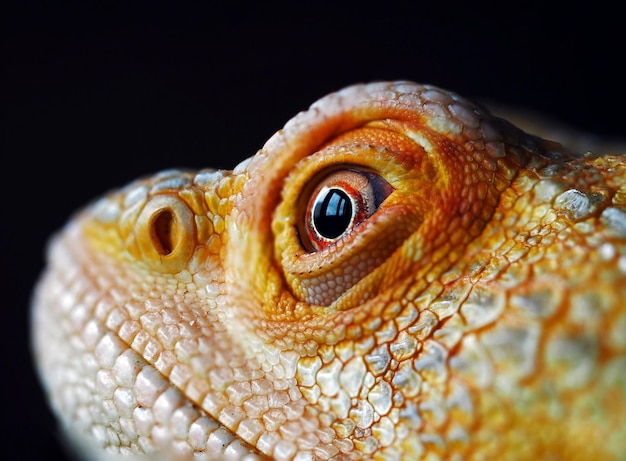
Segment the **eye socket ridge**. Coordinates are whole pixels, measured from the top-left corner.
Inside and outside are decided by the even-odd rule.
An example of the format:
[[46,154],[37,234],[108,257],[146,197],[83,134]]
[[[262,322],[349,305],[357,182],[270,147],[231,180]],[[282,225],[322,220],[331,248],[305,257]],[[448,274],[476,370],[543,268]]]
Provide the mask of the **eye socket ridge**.
[[306,207],[298,230],[301,243],[308,252],[315,252],[321,250],[341,240],[376,212],[387,197],[393,192],[394,188],[378,174],[371,172],[347,167],[346,169],[334,170],[322,178],[313,189],[309,197],[305,197]]

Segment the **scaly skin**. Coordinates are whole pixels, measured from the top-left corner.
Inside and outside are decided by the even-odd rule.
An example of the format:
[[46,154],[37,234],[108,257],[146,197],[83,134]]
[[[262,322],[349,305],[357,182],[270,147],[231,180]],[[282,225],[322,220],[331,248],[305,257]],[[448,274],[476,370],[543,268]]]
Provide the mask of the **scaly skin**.
[[[51,243],[47,268],[35,294],[33,323],[35,356],[52,405],[70,438],[92,459],[112,453],[161,453],[165,459],[324,459],[625,460],[626,456],[626,163],[622,156],[571,153],[559,145],[525,133],[457,95],[429,86],[397,82],[354,86],[326,97],[295,117],[254,156],[231,171],[165,172],[113,192],[79,213]],[[341,233],[321,238],[312,231],[310,214],[320,184],[328,183],[363,202],[360,216]]]

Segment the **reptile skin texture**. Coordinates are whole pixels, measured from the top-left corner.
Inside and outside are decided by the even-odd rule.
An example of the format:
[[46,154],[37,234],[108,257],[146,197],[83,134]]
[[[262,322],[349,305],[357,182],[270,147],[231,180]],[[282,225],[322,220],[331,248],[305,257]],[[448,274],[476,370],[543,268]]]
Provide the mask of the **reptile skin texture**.
[[33,351],[41,379],[65,434],[85,459],[275,460],[626,460],[626,159],[619,155],[576,151],[527,133],[453,92],[409,82],[383,82],[349,87],[323,98],[290,120],[257,154],[231,170],[165,171],[112,192],[78,212],[50,242],[47,264],[33,299]]

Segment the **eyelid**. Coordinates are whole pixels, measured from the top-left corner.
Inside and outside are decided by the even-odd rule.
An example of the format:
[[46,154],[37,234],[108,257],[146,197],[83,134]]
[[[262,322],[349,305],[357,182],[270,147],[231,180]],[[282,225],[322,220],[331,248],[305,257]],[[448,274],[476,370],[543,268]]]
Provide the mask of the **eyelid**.
[[[416,168],[415,153],[391,150],[383,146],[356,143],[352,144],[327,147],[302,159],[292,168],[282,184],[280,200],[272,217],[273,252],[285,279],[296,299],[318,306],[328,306],[383,263],[421,224],[424,211],[430,206],[432,200],[421,200],[428,189],[413,189],[423,182],[425,168],[431,168],[430,162],[419,162],[420,168]],[[316,251],[306,246],[306,240],[303,236],[303,225],[307,203],[315,188],[333,172],[355,170],[361,174],[374,179],[375,187],[383,192],[373,201],[379,208],[356,228],[325,248]],[[387,192],[391,193],[382,201]]]

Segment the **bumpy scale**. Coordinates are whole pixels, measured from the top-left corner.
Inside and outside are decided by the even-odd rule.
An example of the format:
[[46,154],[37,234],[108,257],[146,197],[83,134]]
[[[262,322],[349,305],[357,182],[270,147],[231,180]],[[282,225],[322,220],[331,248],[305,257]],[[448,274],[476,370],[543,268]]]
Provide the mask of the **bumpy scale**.
[[353,86],[325,97],[287,123],[256,155],[230,171],[167,171],[110,193],[75,216],[51,243],[46,271],[37,287],[33,315],[34,350],[43,383],[65,431],[88,459],[147,453],[149,459],[162,459],[391,460],[482,459],[626,460],[626,161],[622,156],[570,152],[562,146],[528,134],[457,95],[432,86],[395,82]]

